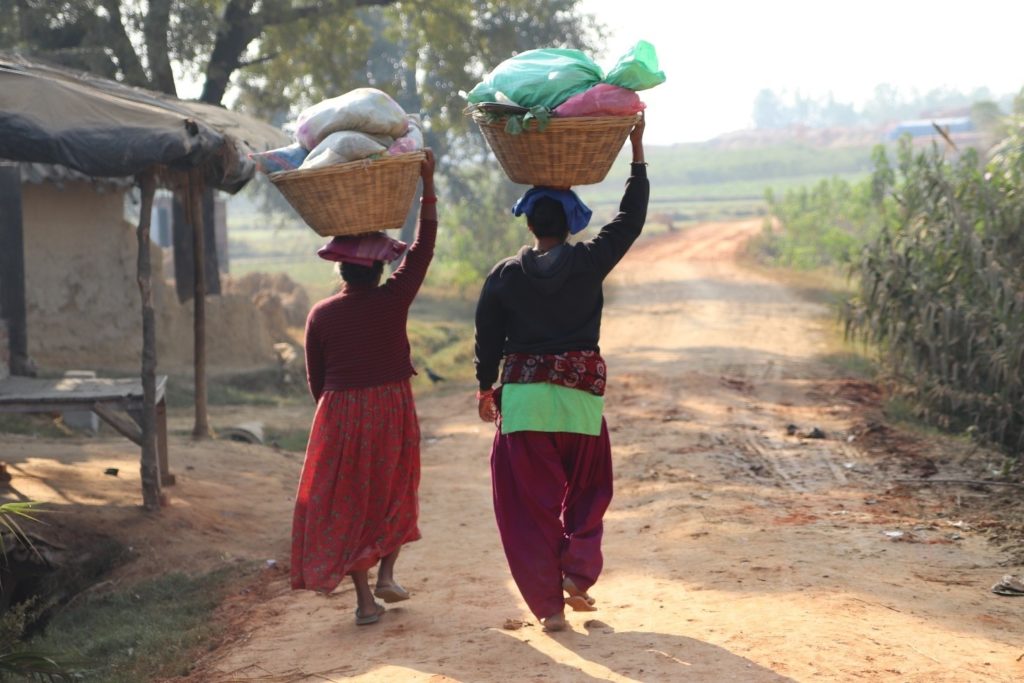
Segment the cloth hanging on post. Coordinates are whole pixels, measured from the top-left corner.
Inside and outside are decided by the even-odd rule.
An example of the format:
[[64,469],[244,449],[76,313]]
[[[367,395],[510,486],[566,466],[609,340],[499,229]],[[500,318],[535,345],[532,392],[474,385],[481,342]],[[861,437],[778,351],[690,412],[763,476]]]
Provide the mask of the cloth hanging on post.
[[[175,287],[179,301],[183,303],[191,300],[194,295],[194,261],[192,227],[188,217],[188,210],[176,193],[173,200],[173,247]],[[218,255],[216,247],[215,227],[213,215],[213,189],[206,189],[203,198],[204,250],[205,257],[204,268],[206,276],[207,294],[216,295],[221,294]]]

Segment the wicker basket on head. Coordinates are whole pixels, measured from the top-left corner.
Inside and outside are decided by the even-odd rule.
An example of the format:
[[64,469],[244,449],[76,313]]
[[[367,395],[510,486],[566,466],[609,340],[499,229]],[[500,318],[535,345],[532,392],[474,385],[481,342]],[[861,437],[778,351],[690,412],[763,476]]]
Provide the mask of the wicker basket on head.
[[316,169],[284,171],[272,174],[268,177],[310,227],[322,236],[351,235],[401,227],[404,223],[415,195],[421,164],[426,155],[422,152],[413,152],[379,159],[355,161]]
[[640,116],[584,117],[551,118],[546,128],[541,132],[536,121],[531,121],[522,133],[510,134],[505,131],[505,119],[497,119],[483,108],[473,108],[471,114],[507,175],[513,182],[530,185],[561,187],[599,183],[606,177],[623,143]]

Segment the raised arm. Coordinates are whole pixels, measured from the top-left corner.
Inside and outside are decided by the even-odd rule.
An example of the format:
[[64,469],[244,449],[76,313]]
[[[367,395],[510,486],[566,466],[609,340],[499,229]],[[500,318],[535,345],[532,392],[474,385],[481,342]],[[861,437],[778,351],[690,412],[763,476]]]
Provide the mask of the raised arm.
[[583,243],[594,262],[603,275],[607,275],[624,255],[641,232],[645,222],[649,197],[649,187],[642,139],[646,120],[642,117],[630,134],[632,149],[631,175],[627,181],[619,212],[612,222],[603,227],[595,238]]
[[433,256],[437,229],[436,196],[433,177],[435,164],[433,152],[429,148],[424,150],[426,156],[421,165],[421,175],[423,186],[419,222],[415,239],[401,265],[384,286],[411,303],[422,284]]

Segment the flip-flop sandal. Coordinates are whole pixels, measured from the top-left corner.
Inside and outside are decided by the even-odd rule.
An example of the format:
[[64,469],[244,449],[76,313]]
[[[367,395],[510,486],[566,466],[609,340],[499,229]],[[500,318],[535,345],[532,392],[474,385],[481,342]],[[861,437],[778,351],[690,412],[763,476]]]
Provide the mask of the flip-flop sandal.
[[567,577],[563,580],[562,587],[569,595],[565,600],[565,604],[570,607],[575,611],[581,612],[598,611],[594,605],[596,601],[584,591],[580,590],[570,578]]
[[588,612],[597,611],[597,609],[592,602],[588,602],[586,596],[582,595],[578,595],[574,596],[571,596],[565,599],[565,604],[577,612]]
[[374,613],[367,615],[361,615],[358,606],[355,612],[355,621],[356,625],[360,626],[372,624],[378,622],[381,616],[386,610],[385,606],[375,602],[376,611]]
[[382,599],[387,603],[393,603],[408,600],[411,594],[398,584],[389,584],[391,585],[379,586],[374,590],[374,596]]

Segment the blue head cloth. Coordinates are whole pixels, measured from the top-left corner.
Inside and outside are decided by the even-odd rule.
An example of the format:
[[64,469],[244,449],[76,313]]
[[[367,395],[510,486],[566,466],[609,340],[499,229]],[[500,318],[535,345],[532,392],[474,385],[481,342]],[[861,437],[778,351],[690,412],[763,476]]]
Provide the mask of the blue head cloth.
[[524,194],[511,209],[515,217],[525,214],[529,217],[537,200],[546,197],[554,199],[561,203],[565,213],[570,234],[575,234],[581,231],[588,225],[593,212],[585,205],[572,190],[561,190],[544,187],[533,187]]

